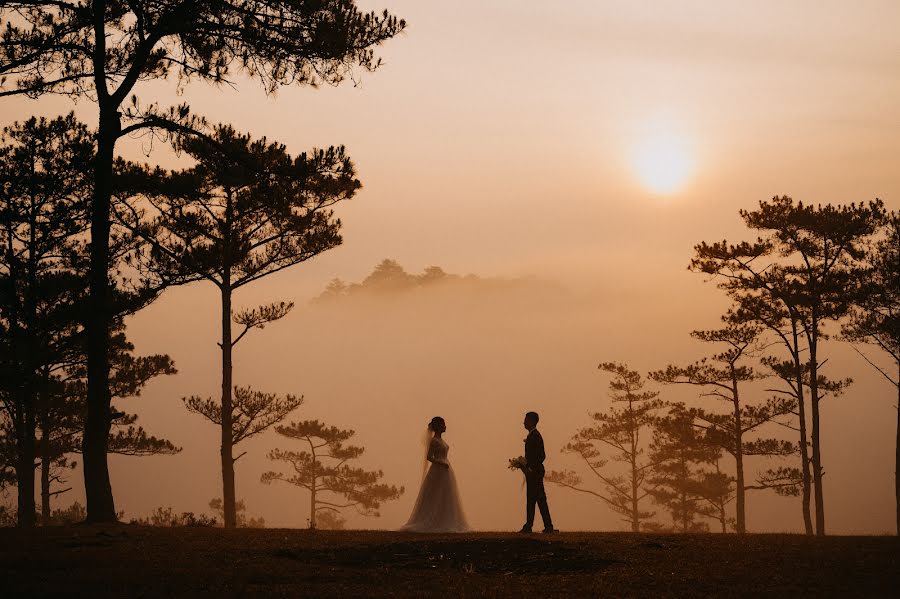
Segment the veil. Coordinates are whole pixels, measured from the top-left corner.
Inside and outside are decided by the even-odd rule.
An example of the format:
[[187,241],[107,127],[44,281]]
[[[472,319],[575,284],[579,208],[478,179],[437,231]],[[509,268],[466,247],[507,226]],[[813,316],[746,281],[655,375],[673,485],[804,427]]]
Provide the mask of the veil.
[[422,479],[424,480],[426,474],[429,466],[428,457],[431,442],[435,434],[430,430],[427,426],[422,437],[422,443],[424,450],[423,458]]

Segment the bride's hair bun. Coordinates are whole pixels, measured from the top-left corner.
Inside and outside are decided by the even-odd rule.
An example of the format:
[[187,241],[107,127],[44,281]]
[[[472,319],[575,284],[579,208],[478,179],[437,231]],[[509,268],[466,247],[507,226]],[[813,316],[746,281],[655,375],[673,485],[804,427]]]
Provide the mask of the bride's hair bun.
[[445,420],[441,417],[437,416],[432,418],[428,425],[428,429],[431,431],[435,431],[438,428],[446,428]]

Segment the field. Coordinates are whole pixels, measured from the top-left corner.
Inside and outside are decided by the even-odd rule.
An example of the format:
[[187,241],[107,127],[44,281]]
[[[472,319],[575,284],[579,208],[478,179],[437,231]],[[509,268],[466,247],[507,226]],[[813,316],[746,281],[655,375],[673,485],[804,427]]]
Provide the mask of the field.
[[28,531],[0,529],[0,596],[7,597],[413,597],[820,597],[824,596],[893,597],[900,595],[900,539],[893,537],[831,537],[819,539],[793,535],[663,535],[611,533],[566,533],[524,536],[510,533],[476,533],[464,535],[420,535],[373,531],[315,531],[266,529],[152,528],[125,525],[108,527],[79,526]]

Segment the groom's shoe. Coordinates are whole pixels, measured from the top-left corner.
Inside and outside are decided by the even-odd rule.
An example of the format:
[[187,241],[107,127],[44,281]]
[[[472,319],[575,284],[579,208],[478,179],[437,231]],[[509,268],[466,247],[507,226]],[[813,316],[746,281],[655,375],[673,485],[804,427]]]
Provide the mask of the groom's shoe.
[[533,532],[531,528],[525,527],[524,527],[518,532],[521,534],[530,534]]
[[542,531],[544,534],[548,534],[557,533],[558,531],[557,529],[550,527],[552,528],[546,528]]

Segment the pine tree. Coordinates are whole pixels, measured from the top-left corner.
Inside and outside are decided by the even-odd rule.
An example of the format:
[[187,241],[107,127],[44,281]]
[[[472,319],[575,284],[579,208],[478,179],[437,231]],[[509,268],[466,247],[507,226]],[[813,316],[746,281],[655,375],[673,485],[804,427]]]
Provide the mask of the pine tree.
[[[167,279],[208,281],[217,287],[221,309],[221,397],[215,422],[221,425],[221,464],[226,527],[234,527],[235,484],[233,447],[235,440],[233,381],[233,349],[251,329],[261,328],[286,316],[293,307],[292,302],[280,302],[235,312],[232,307],[234,292],[261,279],[308,260],[340,244],[340,221],[333,216],[332,207],[338,202],[352,198],[360,186],[351,163],[343,148],[331,148],[291,157],[283,145],[238,134],[231,127],[220,126],[213,135],[214,143],[191,137],[180,139],[178,147],[197,160],[197,166],[175,173],[157,172],[146,178],[146,208],[141,212],[128,205],[121,206],[120,221],[148,244],[139,266],[146,276]],[[212,420],[209,405],[188,402],[188,407]],[[240,334],[233,334],[232,323],[244,326]]]
[[[806,345],[810,404],[810,459],[815,507],[815,530],[817,535],[825,535],[825,522],[821,434],[820,403],[828,390],[820,387],[822,363],[821,344],[827,337],[826,327],[847,315],[851,306],[853,282],[859,277],[858,261],[864,257],[865,244],[876,230],[884,212],[883,203],[879,200],[864,204],[810,206],[784,196],[761,202],[757,211],[740,211],[745,225],[766,235],[755,242],[730,245],[726,242],[698,244],[691,268],[725,278],[722,287],[739,297],[746,296],[774,306],[776,314],[783,309],[788,310],[795,330],[792,334],[801,335]],[[797,386],[802,387],[802,366],[795,363]],[[801,438],[801,451],[805,446],[805,439]],[[805,412],[804,402],[797,406]],[[800,353],[795,341],[792,346]]]
[[[78,361],[56,372],[46,383],[48,393],[39,401],[38,424],[40,435],[38,456],[41,464],[41,513],[43,526],[51,521],[51,498],[66,492],[72,488],[52,490],[52,484],[65,484],[64,473],[77,465],[69,456],[82,452],[86,395],[86,368],[83,351],[75,355]],[[135,356],[133,344],[127,340],[123,326],[119,325],[111,340],[112,355],[110,377],[110,394],[113,401],[137,398],[148,383],[156,377],[177,374],[174,364],[168,355]],[[137,423],[137,415],[125,412],[112,405],[113,413],[108,442],[109,452],[117,455],[134,456],[173,455],[182,451],[169,440],[152,435]]]
[[[249,438],[265,431],[283,420],[303,403],[303,396],[287,395],[283,396],[259,391],[252,388],[235,386],[228,394],[231,398],[227,413],[223,411],[222,403],[212,398],[203,398],[196,396],[183,398],[184,405],[188,411],[202,416],[220,428],[230,450]],[[223,500],[223,523],[226,528],[238,527],[237,500],[232,496],[233,501]],[[232,474],[230,491],[234,491],[233,465],[247,452],[243,452],[237,456],[227,455],[231,475]]]
[[[653,513],[641,509],[641,501],[648,496],[647,481],[651,462],[644,457],[646,447],[642,435],[655,423],[655,413],[664,406],[656,391],[644,391],[645,382],[640,374],[619,363],[600,363],[599,369],[613,376],[608,389],[612,404],[608,411],[593,413],[594,425],[580,429],[562,451],[580,456],[593,475],[597,477],[606,489],[605,494],[584,486],[582,476],[573,471],[552,471],[547,474],[547,481],[561,486],[597,497],[629,523],[633,532],[641,530],[642,523],[652,517]],[[610,460],[625,464],[625,473],[611,473],[605,468]],[[611,451],[611,459],[602,457]]]
[[180,86],[196,80],[222,86],[236,71],[260,80],[269,94],[286,85],[338,84],[355,68],[372,71],[381,65],[373,49],[401,32],[406,24],[392,15],[360,12],[354,0],[207,0],[202,2],[179,0],[151,0],[115,1],[37,0],[32,2],[0,1],[0,21],[5,35],[0,51],[0,96],[20,95],[33,98],[56,93],[97,103],[98,113],[89,215],[90,231],[89,310],[87,314],[89,390],[84,447],[84,469],[88,521],[115,521],[116,515],[107,462],[110,398],[108,391],[109,338],[114,319],[109,272],[114,252],[110,245],[111,214],[116,144],[122,137],[155,130],[202,135],[204,123],[185,104],[167,109],[145,100],[143,84],[177,75]]
[[[92,190],[91,165],[95,142],[88,129],[71,115],[50,120],[33,118],[6,128],[0,150],[0,170],[3,182],[0,198],[0,326],[10,333],[0,338],[0,367],[8,376],[0,376],[0,405],[6,410],[17,457],[17,483],[23,526],[33,526],[34,508],[33,471],[40,457],[41,476],[42,522],[50,521],[49,498],[66,490],[50,491],[51,482],[60,482],[74,464],[67,455],[80,452],[85,423],[87,352],[84,325],[86,317],[88,205]],[[111,239],[110,279],[114,282],[109,304],[115,325],[110,340],[114,362],[109,392],[116,397],[134,396],[152,375],[175,372],[168,356],[133,358],[121,332],[123,318],[151,300],[160,290],[131,280],[122,265],[136,249],[129,237],[117,229]],[[107,442],[115,444],[110,450],[119,454],[140,447],[142,452],[176,449],[167,441],[154,439],[133,425],[136,417],[125,415],[107,430]],[[143,172],[142,168],[120,160],[117,171]],[[116,178],[116,193],[124,199],[130,193]],[[146,372],[152,362],[157,372]]]
[[[900,407],[900,213],[893,212],[884,219],[879,238],[873,247],[867,251],[865,267],[860,274],[858,286],[850,319],[843,328],[844,337],[852,342],[870,345],[878,349],[889,357],[895,370],[892,375],[861,351],[856,351],[890,383],[895,387],[899,409]],[[895,450],[895,493],[897,534],[900,535],[900,410],[898,409]]]
[[316,529],[319,513],[330,512],[337,518],[340,510],[353,507],[362,515],[379,516],[378,510],[384,502],[398,499],[405,488],[381,483],[384,474],[381,470],[371,471],[351,466],[349,462],[357,460],[364,454],[364,448],[346,444],[355,435],[354,431],[326,425],[318,420],[308,420],[275,427],[276,432],[285,437],[303,442],[305,449],[298,452],[289,450],[275,449],[268,453],[269,460],[285,462],[291,466],[293,473],[270,471],[263,474],[261,478],[262,482],[268,484],[274,481],[282,481],[306,490],[310,493],[309,524],[310,529]]
[[666,369],[649,373],[650,378],[664,384],[686,384],[704,388],[702,395],[726,402],[731,410],[726,414],[701,408],[690,409],[692,420],[696,420],[696,426],[705,431],[709,441],[732,456],[735,462],[736,528],[737,533],[746,533],[746,490],[760,488],[763,484],[752,485],[745,479],[745,456],[783,456],[793,454],[796,450],[792,444],[775,438],[747,438],[756,434],[761,426],[793,411],[795,404],[791,401],[774,399],[763,405],[747,402],[745,384],[759,380],[762,376],[745,363],[761,351],[759,346],[760,326],[744,324],[729,324],[721,329],[691,332],[692,337],[706,343],[724,345],[725,350],[684,367],[670,365]]
[[71,115],[52,120],[32,118],[4,129],[0,158],[0,243],[0,316],[5,334],[0,338],[3,376],[0,380],[0,400],[9,420],[14,445],[20,527],[33,527],[35,510],[34,467],[37,455],[36,438],[39,398],[47,396],[45,371],[67,358],[72,339],[81,329],[75,308],[84,285],[77,275],[77,239],[87,231],[87,198],[92,188],[89,175],[93,146],[89,131]]
[[812,488],[811,461],[809,456],[808,375],[807,349],[804,340],[805,336],[799,295],[790,276],[776,265],[756,271],[753,263],[755,258],[763,258],[769,250],[767,244],[758,243],[745,255],[756,257],[741,262],[750,279],[735,279],[719,286],[725,287],[736,305],[729,313],[728,322],[739,324],[759,324],[776,339],[775,347],[787,352],[787,360],[778,352],[762,356],[761,360],[771,373],[784,381],[785,389],[770,389],[780,398],[792,402],[795,407],[796,425],[780,422],[795,431],[798,436],[797,450],[800,458],[800,468],[778,467],[767,471],[760,477],[763,484],[783,495],[800,495],[802,515],[806,534],[814,534],[811,508]]
[[708,525],[696,518],[705,517],[723,520],[724,506],[731,495],[731,481],[719,472],[711,473],[708,466],[716,464],[721,454],[721,449],[707,440],[701,430],[694,426],[693,415],[680,404],[674,404],[669,414],[655,423],[653,440],[649,450],[652,472],[648,480],[650,485],[649,492],[655,502],[667,510],[672,517],[674,529],[682,533],[708,531]]

